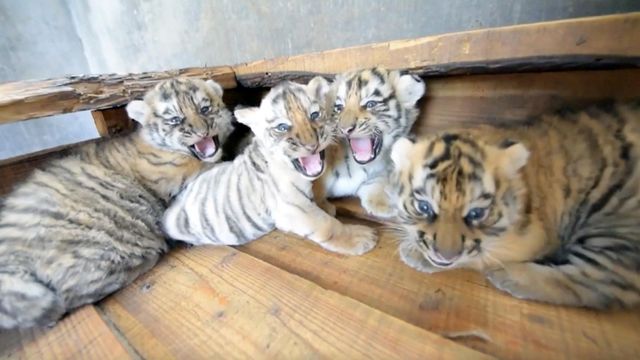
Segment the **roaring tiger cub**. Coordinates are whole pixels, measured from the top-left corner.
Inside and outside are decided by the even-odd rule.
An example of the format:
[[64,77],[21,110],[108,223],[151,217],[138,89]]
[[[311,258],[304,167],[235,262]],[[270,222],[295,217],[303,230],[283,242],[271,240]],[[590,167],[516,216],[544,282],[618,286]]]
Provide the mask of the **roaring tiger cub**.
[[238,121],[250,127],[255,136],[249,146],[234,161],[220,164],[196,178],[176,199],[166,212],[163,223],[164,230],[169,237],[193,244],[215,244],[240,245],[255,239],[277,228],[311,240],[328,250],[351,255],[361,254],[375,247],[377,237],[374,230],[364,226],[343,224],[320,209],[313,201],[311,181],[323,173],[325,165],[325,148],[333,141],[337,131],[335,122],[327,111],[331,106],[330,87],[326,80],[317,76],[306,86],[290,82],[284,82],[271,89],[258,108],[247,108],[236,110],[235,114]]
[[327,148],[327,171],[314,185],[314,192],[317,203],[330,214],[335,214],[335,207],[326,201],[326,197],[358,196],[364,209],[371,214],[380,217],[390,217],[394,215],[394,208],[390,204],[385,190],[388,182],[388,170],[391,166],[389,155],[392,144],[400,137],[408,134],[418,115],[417,102],[425,93],[425,84],[419,77],[411,75],[402,75],[397,71],[388,71],[382,68],[375,68],[346,73],[338,76],[333,84],[335,95],[334,115],[339,123],[342,136],[339,143]]
[[135,132],[127,136],[84,146],[68,157],[53,161],[41,170],[37,170],[5,199],[0,214],[0,328],[26,327],[53,323],[69,310],[98,300],[129,283],[153,266],[167,247],[159,222],[170,198],[179,192],[184,183],[203,169],[203,161],[214,162],[220,157],[220,145],[231,131],[231,115],[221,100],[222,88],[213,81],[175,79],[162,82],[146,94],[144,101],[133,101],[127,107],[128,115],[141,124]]
[[496,287],[517,297],[559,304],[600,308],[612,306],[633,306],[640,302],[640,127],[640,104],[621,104],[558,115],[548,115],[528,126],[503,128],[495,127],[429,136],[414,143],[406,139],[399,140],[392,149],[392,158],[396,168],[397,205],[402,223],[400,253],[402,260],[412,267],[427,272],[463,267],[486,271],[489,279]]

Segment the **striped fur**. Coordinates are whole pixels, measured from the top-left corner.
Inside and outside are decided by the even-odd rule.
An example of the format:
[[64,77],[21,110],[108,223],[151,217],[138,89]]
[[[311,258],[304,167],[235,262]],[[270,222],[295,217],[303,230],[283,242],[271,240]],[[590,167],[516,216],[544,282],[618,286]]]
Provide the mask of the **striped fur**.
[[640,104],[620,104],[559,115],[550,115],[523,127],[487,127],[461,132],[428,136],[414,144],[406,139],[399,140],[393,147],[392,156],[396,169],[397,206],[403,223],[398,229],[401,235],[400,255],[405,263],[422,271],[431,272],[454,268],[471,268],[486,272],[490,281],[498,288],[517,297],[559,304],[600,308],[637,305],[640,301],[640,126]]
[[[188,147],[202,136],[218,135],[223,141],[229,132],[231,115],[221,101],[221,88],[214,83],[208,85],[201,81],[177,79],[161,83],[147,94],[145,100],[132,102],[127,109],[142,125],[131,135],[81,147],[73,155],[51,162],[41,170],[37,170],[5,199],[0,215],[0,328],[26,327],[50,324],[72,309],[98,300],[129,283],[153,266],[167,247],[159,222],[170,197],[178,192],[185,182],[201,170],[204,163],[195,157]],[[168,125],[165,120],[171,116],[185,117],[181,124]],[[200,112],[205,103],[211,107],[207,113]]]
[[255,136],[248,148],[232,162],[220,164],[200,176],[186,187],[166,212],[163,223],[165,232],[172,238],[195,244],[215,244],[238,245],[251,241],[275,229],[291,232],[314,241],[329,250],[347,254],[360,254],[372,249],[376,242],[376,236],[373,230],[363,226],[342,224],[316,206],[312,196],[311,181],[321,175],[324,165],[308,167],[316,170],[312,173],[295,163],[311,158],[320,161],[323,151],[334,139],[337,126],[326,110],[332,105],[329,84],[318,76],[306,86],[289,82],[285,82],[273,88],[262,101],[259,108],[246,108],[236,111],[237,120],[251,128]]
[[[381,217],[391,217],[395,214],[387,196],[388,170],[391,166],[389,155],[392,144],[400,137],[408,134],[418,115],[417,102],[425,93],[425,85],[420,78],[410,75],[402,75],[397,71],[388,71],[382,68],[373,68],[339,75],[333,85],[335,97],[334,115],[338,121],[341,134],[340,142],[327,150],[327,171],[314,185],[314,193],[318,204],[329,213],[335,214],[335,207],[326,201],[326,197],[358,196],[364,209],[371,214]],[[364,141],[370,145],[372,158],[358,159],[356,152],[352,151],[355,141]]]

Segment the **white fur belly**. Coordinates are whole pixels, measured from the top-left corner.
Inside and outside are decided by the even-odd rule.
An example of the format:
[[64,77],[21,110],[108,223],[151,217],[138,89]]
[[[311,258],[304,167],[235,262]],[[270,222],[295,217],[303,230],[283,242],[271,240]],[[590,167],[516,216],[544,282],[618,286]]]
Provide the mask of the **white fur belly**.
[[328,198],[337,197],[351,196],[355,195],[361,184],[367,180],[367,173],[359,167],[351,166],[348,173],[346,166],[341,166],[339,169],[340,176],[336,178],[333,174],[327,179],[328,188],[326,189]]

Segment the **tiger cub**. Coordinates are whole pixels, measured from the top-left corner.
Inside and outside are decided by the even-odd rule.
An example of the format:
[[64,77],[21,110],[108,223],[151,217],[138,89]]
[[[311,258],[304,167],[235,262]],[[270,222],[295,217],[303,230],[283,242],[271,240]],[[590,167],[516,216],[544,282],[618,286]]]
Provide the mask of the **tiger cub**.
[[163,228],[169,237],[193,244],[214,244],[241,245],[257,238],[277,228],[310,239],[329,251],[353,255],[361,254],[372,249],[376,243],[375,231],[365,226],[343,224],[317,207],[313,199],[311,181],[323,173],[325,165],[325,149],[334,139],[337,128],[326,110],[331,107],[330,85],[322,77],[316,77],[306,86],[290,82],[284,82],[271,89],[262,101],[259,108],[247,108],[236,110],[235,114],[238,121],[250,127],[255,135],[250,145],[234,161],[220,164],[199,176],[180,194],[166,212],[163,222]]
[[167,246],[159,225],[167,201],[178,192],[185,182],[203,169],[203,161],[214,162],[220,157],[220,146],[231,130],[231,114],[221,101],[222,88],[213,81],[175,79],[162,82],[146,94],[144,101],[133,101],[127,107],[128,114],[141,125],[130,135],[81,147],[72,155],[52,162],[35,172],[6,198],[0,211],[0,328],[28,327],[50,324],[72,309],[98,300],[129,283],[154,265]]
[[342,136],[339,143],[327,149],[327,170],[314,186],[314,192],[317,203],[330,214],[335,214],[335,207],[326,200],[327,198],[357,195],[361,200],[362,207],[370,214],[381,217],[394,217],[394,209],[390,205],[385,189],[388,182],[388,170],[391,166],[389,155],[392,144],[400,137],[408,134],[418,115],[417,102],[425,93],[425,84],[419,77],[411,75],[402,75],[397,71],[388,71],[382,68],[372,68],[338,75],[333,84],[335,95],[334,115],[337,119]]
[[489,127],[463,132],[428,136],[414,143],[406,139],[399,140],[392,149],[396,178],[394,186],[401,222],[402,241],[399,249],[402,260],[412,267],[427,272],[458,268],[471,268],[487,272],[489,280],[498,288],[520,298],[567,305],[601,308],[612,306],[633,306],[640,302],[640,127],[640,104],[620,104],[606,108],[594,108],[580,112],[546,116],[526,127]]

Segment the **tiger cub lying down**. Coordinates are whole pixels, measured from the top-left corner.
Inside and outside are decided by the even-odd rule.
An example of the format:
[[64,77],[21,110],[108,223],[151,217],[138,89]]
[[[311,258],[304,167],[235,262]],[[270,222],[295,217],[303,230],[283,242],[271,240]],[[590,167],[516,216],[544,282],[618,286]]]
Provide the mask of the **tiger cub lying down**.
[[235,112],[238,121],[250,127],[254,135],[252,142],[234,161],[220,164],[199,176],[177,197],[164,216],[163,227],[167,235],[174,239],[194,244],[213,244],[240,245],[253,240],[277,228],[310,239],[328,250],[351,255],[361,254],[372,249],[376,243],[376,234],[373,229],[364,226],[343,224],[323,211],[314,203],[311,181],[323,173],[325,165],[325,149],[334,139],[336,131],[335,123],[326,111],[332,105],[329,85],[323,78],[317,76],[306,86],[289,82],[283,83],[271,89],[258,108],[245,108]]
[[425,84],[419,77],[411,75],[402,75],[397,71],[389,71],[382,68],[373,68],[338,75],[332,86],[335,93],[334,116],[338,122],[341,135],[340,142],[327,148],[327,170],[314,185],[315,198],[318,204],[330,214],[335,214],[335,207],[327,201],[326,197],[332,198],[357,195],[361,200],[362,207],[369,213],[379,217],[392,217],[396,210],[390,205],[386,191],[389,170],[392,166],[389,154],[392,144],[399,138],[408,134],[418,115],[417,102],[425,93]]
[[140,123],[140,127],[130,135],[83,146],[70,156],[53,161],[34,173],[7,196],[0,211],[0,328],[26,327],[53,323],[67,311],[98,300],[124,286],[152,267],[168,248],[158,222],[171,196],[177,194],[186,181],[202,170],[205,162],[216,162],[221,156],[220,145],[231,131],[231,114],[222,102],[222,88],[216,83],[185,79],[174,79],[161,82],[146,94],[144,101],[134,101],[127,106],[128,114]]
[[395,165],[395,189],[401,222],[398,230],[401,234],[400,255],[404,262],[420,271],[433,272],[456,268],[471,268],[487,272],[488,278],[496,287],[517,297],[559,304],[590,307],[633,306],[640,302],[640,127],[640,104],[627,104],[572,113],[546,116],[529,126],[481,128],[473,131],[427,136],[414,143],[406,139],[399,140],[392,149],[392,158]]

